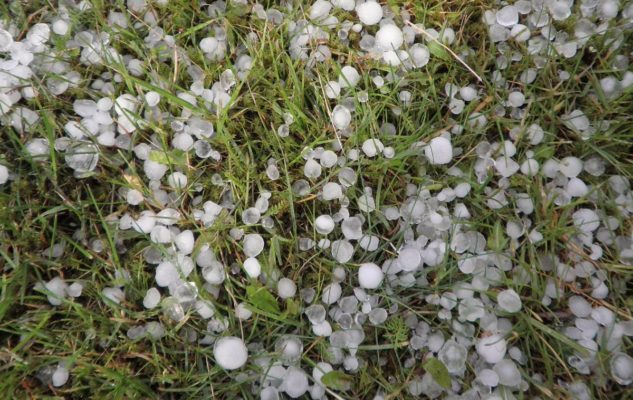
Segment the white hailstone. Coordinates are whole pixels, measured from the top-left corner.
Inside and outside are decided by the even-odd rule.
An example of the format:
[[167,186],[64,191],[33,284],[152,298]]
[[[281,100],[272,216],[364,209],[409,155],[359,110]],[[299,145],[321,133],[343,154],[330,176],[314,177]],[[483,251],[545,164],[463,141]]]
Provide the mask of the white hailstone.
[[97,104],[95,101],[87,99],[81,99],[79,100],[75,100],[73,104],[73,109],[75,113],[82,117],[87,118],[91,117],[98,111]]
[[510,27],[518,23],[519,19],[519,15],[517,7],[513,5],[508,5],[497,11],[496,16],[496,20],[499,25],[506,27]]
[[125,295],[121,288],[117,287],[107,287],[102,290],[102,295],[107,299],[115,303],[116,304],[120,304],[122,300],[123,302],[125,299]]
[[323,200],[329,201],[339,199],[343,197],[342,187],[338,183],[332,182],[328,182],[323,186],[322,192]]
[[259,221],[261,217],[261,213],[259,209],[255,207],[250,207],[245,210],[242,214],[242,222],[246,225],[253,225],[259,222]]
[[325,150],[321,155],[319,159],[321,165],[326,168],[330,168],[335,166],[338,160],[338,157],[334,151],[330,150]]
[[322,322],[312,325],[312,330],[315,336],[323,337],[327,337],[331,335],[333,330],[332,329],[331,324],[327,321],[322,321]]
[[526,26],[522,24],[516,24],[511,28],[510,32],[510,36],[517,42],[525,42],[529,40],[531,36],[531,32],[529,28]]
[[0,165],[0,185],[6,184],[5,183],[8,181],[9,177],[9,171],[7,167],[3,165]]
[[506,156],[499,156],[495,161],[494,167],[501,176],[507,178],[515,174],[520,168],[519,164],[511,158]]
[[326,235],[332,232],[335,226],[335,223],[333,219],[330,215],[319,215],[315,220],[314,226],[316,230],[319,234]]
[[339,83],[340,88],[353,87],[357,85],[361,78],[359,73],[354,67],[350,66],[344,66],[341,70],[338,80],[338,85]]
[[496,334],[479,339],[476,345],[476,350],[479,355],[487,362],[491,364],[495,364],[502,360],[505,355],[507,347],[506,342],[504,338],[497,334]]
[[309,384],[307,376],[303,370],[296,367],[292,366],[287,369],[282,382],[281,387],[283,390],[289,397],[294,399],[303,396],[307,392],[309,388]]
[[216,341],[213,352],[216,363],[221,368],[227,370],[234,370],[240,368],[246,364],[248,357],[248,350],[243,341],[243,340],[237,337],[229,336],[227,337],[223,337]]
[[509,387],[518,387],[521,382],[521,376],[520,372],[513,361],[509,359],[504,359],[497,363],[493,368],[493,369],[497,374],[499,378],[499,384]]
[[580,296],[573,296],[569,298],[568,303],[570,310],[575,316],[580,318],[584,318],[588,317],[591,313],[592,309],[591,304],[584,298]]
[[344,220],[341,224],[341,230],[345,238],[349,240],[356,240],[360,239],[363,235],[362,226],[363,223],[361,219],[357,217],[351,217]]
[[431,164],[437,165],[446,164],[450,162],[453,156],[453,151],[451,141],[441,136],[432,139],[428,145],[424,147],[425,155],[428,160]]
[[193,232],[190,230],[184,230],[175,236],[174,242],[178,249],[182,254],[187,255],[191,254],[194,248],[195,240]]
[[144,297],[143,302],[143,306],[147,309],[152,309],[156,307],[160,302],[161,297],[160,293],[158,289],[154,287],[153,287],[149,289],[148,289]]
[[52,378],[52,385],[55,387],[60,387],[67,383],[67,382],[69,378],[69,372],[67,368],[61,365],[59,365],[55,370],[52,375],[51,380]]
[[281,278],[277,283],[277,292],[279,297],[283,299],[293,298],[296,294],[297,288],[296,284],[291,279],[287,278]]
[[577,109],[572,111],[568,114],[563,115],[562,119],[565,125],[571,129],[577,132],[583,132],[589,129],[590,125],[590,122],[587,116],[580,110]]
[[465,103],[462,99],[452,98],[448,106],[451,113],[457,115],[461,114],[463,111],[465,107]]
[[397,258],[398,262],[404,271],[408,271],[408,272],[417,270],[422,263],[422,255],[419,249],[415,247],[406,247],[401,249],[399,253]]
[[383,51],[388,51],[395,50],[399,49],[402,45],[404,41],[403,34],[399,27],[393,24],[384,24],[378,31],[375,36],[376,42],[376,47]]
[[525,102],[525,96],[522,92],[516,91],[512,91],[508,96],[508,104],[513,107],[517,108],[523,106]]
[[244,303],[240,303],[236,306],[235,310],[235,314],[237,318],[243,321],[246,320],[250,319],[253,313],[248,307],[248,305]]
[[143,194],[139,191],[135,189],[131,189],[127,191],[126,196],[126,200],[128,204],[133,205],[137,205],[143,202],[144,198]]
[[575,226],[582,232],[586,232],[586,233],[595,231],[600,225],[600,219],[596,212],[590,209],[584,208],[575,211],[572,215],[572,219]]
[[44,286],[45,289],[51,293],[47,295],[47,299],[51,305],[55,305],[56,306],[62,304],[67,292],[67,285],[63,279],[59,277],[56,277],[45,283]]
[[80,297],[83,290],[83,286],[80,282],[75,282],[68,286],[68,287],[66,291],[69,296],[75,298]]
[[384,146],[382,142],[378,139],[368,139],[363,142],[362,146],[362,150],[364,154],[368,157],[375,157],[376,155],[384,150]]
[[527,176],[532,177],[536,175],[538,173],[539,169],[539,162],[532,158],[529,158],[522,163],[520,167],[521,173]]
[[572,178],[578,176],[582,171],[583,166],[583,162],[579,158],[575,157],[564,157],[559,163],[559,171],[568,178]]
[[346,263],[352,259],[354,251],[354,247],[349,241],[345,240],[337,240],[331,243],[331,253],[336,261],[342,264]]
[[521,300],[518,294],[512,289],[508,289],[500,292],[497,297],[497,302],[500,308],[504,311],[510,313],[515,313],[521,310],[522,306]]
[[0,52],[7,52],[12,46],[14,42],[11,34],[7,31],[1,28],[0,29]]
[[380,286],[382,282],[384,277],[384,273],[380,267],[373,263],[362,263],[358,271],[358,278],[359,284],[361,288],[370,289],[375,289]]
[[173,189],[182,189],[186,187],[188,182],[188,179],[186,175],[181,172],[177,171],[168,176],[167,178],[167,182],[169,186]]
[[[409,51],[410,57],[412,62],[415,67],[420,68],[428,64],[430,57],[430,52],[426,46],[419,43],[417,43],[410,47]],[[377,78],[382,78],[378,76]]]
[[96,168],[99,158],[98,148],[94,145],[90,143],[85,143],[81,142],[74,145],[66,150],[65,159],[66,162],[69,167],[79,173],[91,172]]
[[160,180],[168,170],[168,166],[148,159],[144,161],[144,166],[143,166],[145,174],[150,180]]
[[140,233],[149,234],[155,226],[156,222],[155,213],[151,211],[147,210],[142,212],[139,217],[139,218],[132,222],[132,226],[134,230]]
[[260,234],[254,233],[256,234],[248,234],[244,236],[243,241],[243,246],[244,254],[248,257],[256,257],[263,251],[265,243],[263,238]]
[[332,8],[332,4],[328,1],[322,0],[317,0],[311,7],[309,11],[309,18],[312,20],[319,20],[324,18],[328,16]]
[[49,40],[51,31],[48,24],[42,23],[38,23],[33,25],[26,35],[26,39],[34,46],[39,46],[45,43]]
[[324,288],[322,294],[322,302],[329,305],[333,304],[337,302],[341,296],[342,292],[342,288],[340,284],[335,281]]
[[570,196],[575,197],[581,197],[586,195],[589,193],[589,189],[585,183],[581,180],[577,178],[571,178],[568,182],[565,190]]
[[383,11],[381,5],[375,1],[371,0],[357,6],[356,9],[359,19],[364,25],[374,25],[378,23],[382,19],[383,15]]
[[305,166],[304,167],[304,176],[311,179],[315,179],[319,177],[320,176],[322,172],[322,168],[320,164],[312,158],[309,158],[306,162]]
[[243,267],[249,277],[252,278],[256,279],[261,273],[261,266],[259,262],[256,258],[252,257],[248,257],[245,261],[244,260]]
[[160,94],[154,91],[150,91],[145,94],[145,98],[146,104],[150,107],[154,107],[158,105],[161,99],[161,98]]
[[350,112],[346,106],[338,105],[333,108],[332,114],[332,122],[335,127],[340,130],[347,128],[350,125],[352,117]]
[[611,328],[615,322],[615,316],[614,312],[603,306],[595,307],[591,312],[591,318],[599,324],[606,327]]
[[621,385],[630,385],[633,381],[633,358],[629,355],[621,352],[616,354],[611,358],[610,365],[611,375],[616,382]]
[[166,287],[176,282],[180,279],[180,274],[178,270],[174,264],[170,262],[166,261],[160,263],[156,269],[155,274],[155,280],[158,286],[162,287]]
[[170,243],[172,240],[171,231],[166,227],[158,225],[155,225],[150,233],[150,240],[155,243],[163,243],[161,244]]
[[341,91],[341,87],[338,82],[334,81],[329,81],[326,85],[325,89],[325,93],[328,98],[333,99],[338,98],[340,94]]
[[571,14],[570,2],[566,0],[554,0],[549,2],[548,7],[553,20],[560,21],[567,19]]

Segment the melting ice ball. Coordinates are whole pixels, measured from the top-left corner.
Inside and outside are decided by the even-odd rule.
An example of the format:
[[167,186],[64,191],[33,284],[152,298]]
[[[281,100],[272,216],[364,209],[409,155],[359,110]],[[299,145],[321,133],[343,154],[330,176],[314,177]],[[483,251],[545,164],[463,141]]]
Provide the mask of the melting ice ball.
[[220,367],[226,370],[232,370],[240,368],[246,363],[248,356],[248,351],[242,339],[230,336],[231,337],[223,337],[216,342],[213,351],[216,362]]

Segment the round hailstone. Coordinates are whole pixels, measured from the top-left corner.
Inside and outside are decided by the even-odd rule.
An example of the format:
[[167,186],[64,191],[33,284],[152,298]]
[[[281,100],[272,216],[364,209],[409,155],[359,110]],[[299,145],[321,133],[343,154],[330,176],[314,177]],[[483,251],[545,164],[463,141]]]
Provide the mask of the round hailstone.
[[244,261],[243,265],[244,269],[249,277],[252,278],[257,278],[261,273],[261,266],[259,262],[256,258],[252,257],[249,257]]
[[329,201],[339,199],[343,197],[342,189],[340,185],[334,182],[328,182],[323,186],[322,192],[323,200]]
[[1,185],[5,184],[8,180],[9,176],[9,172],[7,167],[3,165],[0,165],[0,185]]
[[333,219],[330,215],[321,215],[316,218],[314,224],[316,231],[320,234],[326,235],[332,232],[335,226],[335,223]]
[[69,22],[61,18],[56,18],[52,23],[52,31],[56,34],[62,36],[66,35],[68,32],[70,27]]
[[573,178],[577,176],[582,172],[583,164],[582,160],[576,157],[564,157],[559,163],[559,171],[564,175],[569,178]]
[[259,209],[254,207],[253,207],[246,209],[242,214],[242,222],[246,225],[253,225],[259,222],[259,221],[261,217],[261,213]]
[[67,149],[65,156],[65,161],[69,167],[79,173],[92,172],[96,167],[99,159],[99,155],[97,147],[91,143],[78,143]]
[[168,176],[167,178],[167,182],[169,186],[173,189],[182,189],[186,187],[188,182],[188,179],[186,175],[181,172],[177,171]]
[[596,230],[600,225],[600,221],[599,217],[595,211],[585,208],[583,208],[578,210],[572,214],[572,219],[574,224],[580,231],[585,232],[592,232]]
[[333,304],[337,302],[341,296],[342,292],[342,288],[340,284],[335,281],[324,288],[322,294],[322,302],[329,305]]
[[14,42],[12,36],[9,32],[5,30],[0,28],[0,52],[7,52],[12,46]]
[[579,318],[586,318],[591,314],[592,308],[591,304],[584,298],[580,296],[571,296],[568,301],[568,305],[572,314]]
[[313,179],[317,178],[321,175],[322,171],[322,166],[316,161],[312,158],[311,158],[306,161],[306,163],[304,167],[304,175],[308,178]]
[[378,154],[384,150],[384,146],[382,142],[378,139],[368,139],[363,142],[362,146],[362,150],[364,154],[368,157],[374,157]]
[[67,383],[67,382],[69,378],[69,373],[68,369],[62,366],[58,366],[55,371],[52,375],[52,383],[54,387],[60,387]]
[[330,150],[325,150],[321,155],[319,160],[321,165],[326,168],[330,168],[335,166],[338,160],[338,157],[335,152],[334,152]]
[[157,266],[155,274],[155,280],[158,286],[162,287],[166,287],[176,282],[180,279],[180,275],[177,268],[170,262],[162,262]]
[[522,24],[516,24],[511,28],[510,35],[516,42],[525,42],[529,40],[531,36],[531,32],[529,28],[526,26]]
[[424,147],[426,157],[431,164],[437,165],[446,164],[450,162],[453,156],[453,151],[451,141],[443,137],[437,137],[432,139],[428,145]]
[[312,20],[319,20],[324,18],[328,16],[332,8],[332,4],[328,1],[322,0],[318,0],[314,2],[309,11],[309,18]]
[[224,337],[216,341],[213,352],[216,363],[222,368],[226,370],[235,370],[245,365],[248,357],[248,351],[242,339],[232,336]]
[[341,88],[351,87],[355,87],[361,78],[359,73],[354,67],[350,66],[345,66],[341,69],[341,73],[339,76],[338,83]]
[[335,127],[340,130],[347,128],[350,125],[352,117],[350,111],[345,107],[341,105],[334,106],[332,113],[332,122]]
[[495,364],[503,359],[505,355],[507,347],[505,339],[497,334],[495,334],[490,336],[482,338],[477,342],[476,346],[476,350],[479,355],[487,362],[491,364]]
[[373,263],[365,263],[360,266],[358,273],[358,278],[359,284],[361,288],[370,289],[375,289],[379,287],[383,281],[384,275],[383,271],[380,267]]
[[513,107],[517,108],[523,106],[525,102],[525,95],[522,93],[518,91],[514,91],[509,94],[508,99],[508,104]]
[[337,240],[332,242],[331,249],[331,253],[336,261],[342,264],[347,263],[353,257],[354,249],[353,245],[349,241],[345,240]]
[[135,189],[132,189],[127,191],[126,196],[126,200],[128,204],[133,205],[137,205],[141,203],[144,199],[143,194],[139,191]]
[[145,98],[146,104],[150,107],[154,107],[158,105],[161,99],[161,98],[160,94],[154,91],[150,91],[145,94]]
[[497,302],[500,308],[505,311],[509,313],[515,313],[521,310],[522,306],[521,300],[518,294],[512,289],[508,289],[503,291],[498,294],[497,298]]
[[160,293],[157,288],[153,287],[149,289],[148,289],[145,296],[143,300],[143,306],[147,309],[153,309],[159,304],[161,296]]
[[388,51],[398,49],[403,45],[404,39],[402,31],[396,25],[392,24],[386,24],[381,27],[376,34],[375,38],[376,40],[376,47],[384,51]]
[[520,167],[521,172],[525,175],[530,177],[534,176],[538,173],[539,169],[539,165],[538,161],[532,158],[530,158],[523,162]]
[[498,24],[506,27],[510,27],[518,23],[519,19],[519,16],[517,7],[513,5],[508,5],[497,11],[496,15],[496,19]]
[[521,382],[521,376],[520,372],[513,361],[509,359],[502,360],[493,367],[493,369],[497,374],[499,378],[499,384],[510,387],[517,387]]
[[190,230],[185,230],[178,234],[175,238],[174,242],[181,254],[187,255],[191,254],[194,248],[195,240],[194,233]]
[[619,352],[615,354],[611,359],[610,365],[611,373],[613,378],[618,384],[623,385],[630,385],[633,381],[633,358],[627,354]]
[[243,242],[243,246],[244,254],[248,257],[255,257],[260,254],[263,250],[265,245],[264,240],[261,235],[257,234],[248,234],[244,236]]
[[290,279],[286,278],[283,278],[278,281],[277,288],[278,296],[283,299],[293,298],[296,294],[297,288],[296,284]]
[[383,12],[382,8],[379,3],[371,0],[357,6],[356,11],[360,20],[363,24],[368,26],[377,24],[381,20],[383,16]]

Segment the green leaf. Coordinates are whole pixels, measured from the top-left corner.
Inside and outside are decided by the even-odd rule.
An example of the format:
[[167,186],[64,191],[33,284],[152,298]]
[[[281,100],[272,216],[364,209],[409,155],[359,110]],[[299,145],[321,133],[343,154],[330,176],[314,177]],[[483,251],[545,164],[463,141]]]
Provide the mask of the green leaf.
[[439,385],[445,388],[450,388],[451,384],[449,373],[445,365],[439,360],[437,358],[431,357],[424,362],[423,367],[433,378]]
[[352,382],[352,377],[340,371],[334,370],[324,374],[321,378],[321,382],[328,387],[332,389],[339,390],[347,390]]
[[174,149],[168,152],[154,150],[150,151],[149,158],[150,160],[161,164],[168,165],[172,164],[176,165],[185,166],[187,163],[187,154],[183,151],[178,149]]
[[489,236],[488,243],[489,248],[494,251],[502,251],[507,248],[507,243],[508,241],[505,235],[504,228],[501,223],[501,220],[497,220],[494,227],[491,235]]
[[434,40],[430,40],[432,41],[427,42],[427,47],[432,55],[446,61],[450,60],[450,59],[448,52],[444,49],[446,48],[442,47],[440,43]]
[[251,285],[246,288],[249,304],[257,309],[270,313],[275,314],[280,314],[280,309],[276,299],[265,287],[257,287]]

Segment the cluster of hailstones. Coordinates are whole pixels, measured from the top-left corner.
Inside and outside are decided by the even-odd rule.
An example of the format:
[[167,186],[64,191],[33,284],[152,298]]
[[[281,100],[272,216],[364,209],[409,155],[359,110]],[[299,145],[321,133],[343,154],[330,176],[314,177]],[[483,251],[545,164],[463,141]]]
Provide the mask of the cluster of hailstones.
[[[404,366],[411,367],[428,355],[435,355],[446,367],[452,379],[450,388],[441,387],[429,372],[410,380],[408,392],[435,398],[445,392],[467,396],[509,396],[529,388],[522,367],[528,360],[511,339],[512,315],[522,311],[520,294],[503,286],[508,277],[518,285],[530,285],[532,277],[501,250],[490,253],[486,237],[469,224],[468,198],[471,189],[466,172],[450,163],[466,150],[452,147],[452,136],[483,130],[488,125],[486,114],[474,112],[436,137],[413,146],[427,164],[441,168],[459,184],[434,190],[408,183],[405,202],[377,208],[371,187],[362,187],[362,195],[352,200],[345,193],[360,181],[352,165],[363,158],[394,157],[394,149],[375,137],[362,143],[361,149],[345,149],[341,138],[353,135],[355,103],[367,103],[369,87],[361,91],[361,74],[351,65],[341,66],[339,78],[325,83],[324,95],[335,102],[330,117],[338,138],[330,148],[305,148],[303,174],[291,187],[297,196],[306,196],[325,169],[338,170],[333,179],[319,188],[319,200],[341,206],[337,213],[316,216],[312,231],[299,238],[300,250],[325,252],[338,263],[324,289],[298,288],[293,280],[262,268],[259,259],[266,253],[266,238],[255,229],[273,230],[274,220],[266,214],[273,193],[263,191],[254,204],[241,213],[242,228],[234,227],[229,234],[242,248],[242,262],[226,266],[192,231],[178,226],[192,219],[207,228],[221,215],[236,211],[229,191],[220,199],[195,198],[189,215],[182,215],[174,203],[183,192],[200,190],[187,171],[167,167],[158,136],[132,147],[131,134],[156,122],[168,122],[173,132],[170,147],[219,161],[222,155],[210,145],[215,132],[211,122],[195,115],[198,106],[214,112],[230,106],[231,92],[238,80],[246,79],[252,60],[243,48],[234,49],[235,66],[221,74],[209,90],[203,83],[203,72],[180,52],[175,38],[165,33],[143,0],[128,0],[127,5],[150,28],[143,42],[165,60],[177,53],[193,82],[189,90],[176,95],[187,104],[177,116],[162,110],[160,90],[149,90],[141,96],[125,93],[115,96],[123,79],[121,73],[104,72],[89,83],[96,98],[75,100],[73,107],[76,117],[65,122],[64,135],[50,144],[46,138],[31,139],[24,147],[31,156],[45,163],[52,145],[78,177],[89,176],[99,163],[99,153],[110,147],[133,152],[147,179],[146,184],[121,189],[119,193],[133,210],[110,220],[120,230],[134,230],[153,243],[143,255],[152,268],[156,284],[143,297],[144,308],[159,308],[168,318],[179,322],[192,312],[207,321],[207,336],[191,339],[212,346],[217,366],[231,371],[251,362],[262,370],[252,389],[264,399],[276,399],[281,392],[294,399],[309,392],[313,399],[325,398],[326,390],[321,378],[335,368],[353,374],[367,362],[358,348],[365,340],[364,325],[383,325],[395,312],[403,315],[410,332],[407,344],[412,353]],[[517,248],[524,239],[537,244],[544,237],[532,223],[533,199],[509,182],[514,174],[545,177],[547,199],[560,207],[580,198],[588,199],[571,214],[577,233],[568,239],[574,249],[564,261],[554,254],[540,253],[541,271],[549,275],[543,303],[566,302],[573,318],[558,330],[584,348],[564,360],[577,374],[592,374],[598,367],[597,352],[610,353],[610,379],[623,386],[633,383],[633,359],[622,351],[622,337],[633,335],[633,322],[622,319],[601,301],[608,296],[607,275],[595,266],[606,247],[614,248],[624,264],[633,264],[632,236],[618,236],[620,220],[594,206],[608,195],[582,180],[589,176],[600,177],[605,173],[606,163],[597,156],[582,160],[573,156],[539,162],[529,146],[536,146],[551,134],[535,123],[522,127],[531,97],[521,87],[533,82],[551,57],[573,58],[593,35],[602,35],[614,53],[623,45],[624,32],[633,26],[633,4],[622,8],[617,0],[585,0],[576,5],[567,0],[521,1],[484,13],[484,21],[499,53],[490,77],[504,98],[493,106],[492,113],[518,121],[504,141],[477,144],[474,172],[479,183],[486,183],[487,206],[493,210],[514,206],[516,218],[505,223],[510,248]],[[142,60],[115,51],[111,44],[117,35],[86,30],[72,34],[68,8],[60,6],[58,16],[48,23],[36,23],[19,42],[17,26],[0,26],[0,116],[2,125],[28,133],[39,123],[39,114],[20,104],[39,95],[30,79],[43,77],[46,88],[56,96],[81,85],[82,76],[49,45],[52,36],[67,36],[66,49],[78,49],[82,65],[116,65],[132,76],[150,80],[153,87],[162,88],[162,78],[147,73]],[[308,65],[334,57],[326,44],[334,33],[335,39],[350,46],[349,31],[362,35],[356,51],[393,67],[397,73],[372,74],[370,82],[376,89],[429,62],[428,40],[451,45],[456,35],[450,27],[441,32],[410,24],[406,10],[397,15],[374,1],[318,0],[308,9],[308,19],[289,22],[289,55],[306,60]],[[273,357],[258,343],[247,344],[240,338],[228,335],[229,317],[204,297],[219,297],[228,274],[241,274],[247,279],[273,285],[279,299],[301,298],[313,335],[328,338],[329,359],[318,362],[309,375],[300,365],[304,342],[295,334],[278,339]],[[426,274],[442,263],[449,251],[465,278],[450,290],[425,297],[426,302],[437,307],[438,328],[395,306],[386,306],[380,293],[398,297],[398,288],[427,285]],[[364,253],[377,251],[382,239],[364,228],[368,214],[379,213],[401,228],[404,243],[380,265],[362,262],[350,278],[346,266]],[[613,100],[633,84],[626,54],[613,57],[614,75],[600,80],[600,91]],[[484,94],[476,85],[446,85],[447,110],[457,116]],[[583,140],[608,127],[609,121],[592,121],[578,108],[560,116],[560,121]],[[57,277],[37,285],[55,306],[81,295],[83,285]],[[627,178],[612,174],[606,183],[620,215],[628,217],[633,213],[633,195]],[[208,37],[201,40],[198,47],[210,61],[223,59],[229,51],[224,28],[211,24]],[[129,273],[121,269],[101,295],[110,303],[124,302]],[[152,321],[128,329],[129,338],[159,340],[166,332],[161,322]],[[56,387],[66,384],[71,366],[62,363],[41,373]],[[253,16],[279,25],[285,18],[281,11],[252,6]],[[504,71],[528,54],[534,62],[513,79],[507,79]],[[579,399],[590,398],[589,388],[580,381],[560,382]],[[124,14],[112,11],[107,20],[114,29],[131,24]],[[246,322],[253,315],[249,305],[233,303],[235,317]],[[104,251],[104,241],[77,233],[75,239],[87,242],[94,252]],[[293,117],[287,112],[277,132],[283,139],[291,133]],[[50,257],[61,257],[66,249],[61,242],[44,251]],[[218,1],[208,6],[209,15],[221,16],[227,5]],[[475,380],[462,390],[467,361],[475,373]],[[274,158],[265,167],[270,180],[280,179]],[[379,131],[384,139],[396,133],[396,126],[386,122]],[[413,94],[403,89],[398,96],[403,108],[410,104]],[[350,20],[340,21],[330,12],[336,8],[348,11]],[[572,33],[559,23],[577,12]],[[196,268],[205,283],[202,288],[188,278]],[[0,168],[0,185],[13,177],[4,164]],[[567,71],[558,71],[561,82],[571,77]],[[536,382],[543,378],[535,371],[529,378]],[[218,174],[212,183],[225,185]],[[147,203],[160,212],[143,209]],[[439,327],[450,327],[449,337]],[[516,151],[518,142],[528,150]]]

